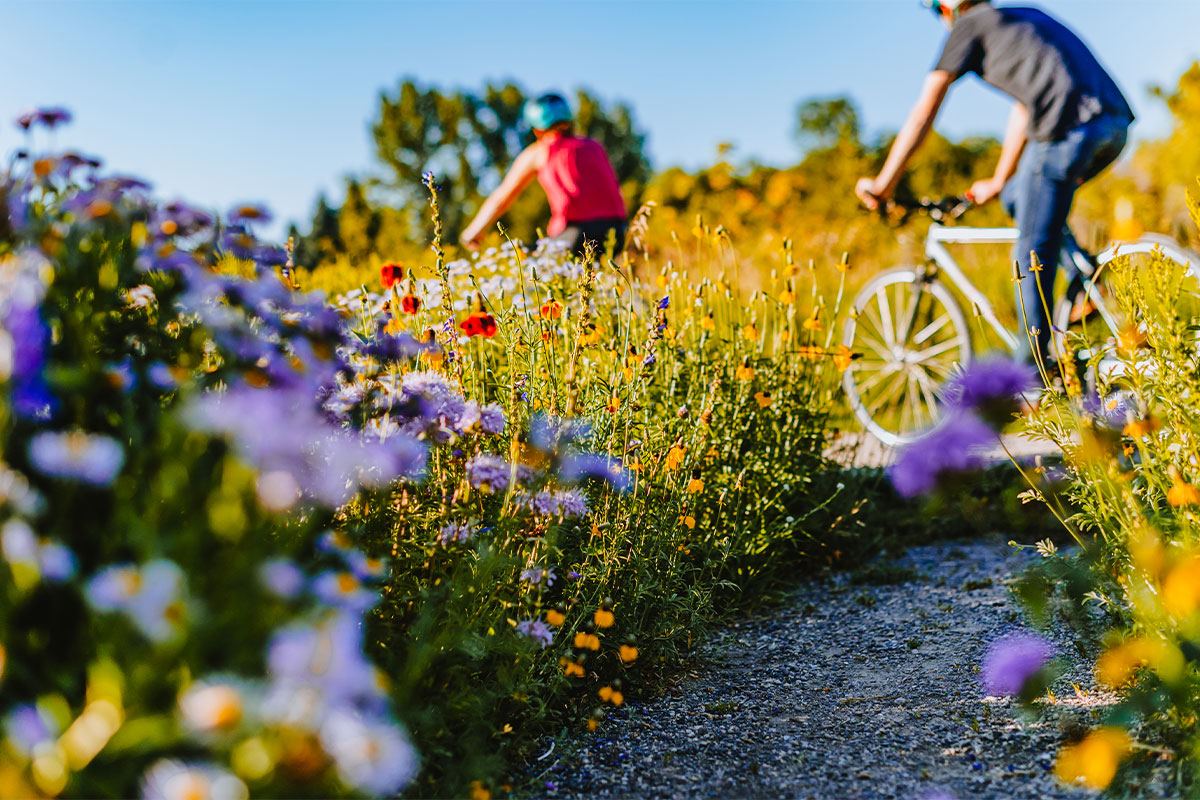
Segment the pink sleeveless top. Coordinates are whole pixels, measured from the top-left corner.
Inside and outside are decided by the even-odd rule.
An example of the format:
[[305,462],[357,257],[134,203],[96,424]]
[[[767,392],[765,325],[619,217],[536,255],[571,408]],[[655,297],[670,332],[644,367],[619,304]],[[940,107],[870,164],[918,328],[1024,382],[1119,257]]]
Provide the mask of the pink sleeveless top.
[[538,179],[547,195],[552,213],[547,232],[551,237],[561,233],[569,224],[607,218],[626,218],[626,210],[616,177],[602,145],[589,138],[564,135],[548,143],[545,163],[538,170]]

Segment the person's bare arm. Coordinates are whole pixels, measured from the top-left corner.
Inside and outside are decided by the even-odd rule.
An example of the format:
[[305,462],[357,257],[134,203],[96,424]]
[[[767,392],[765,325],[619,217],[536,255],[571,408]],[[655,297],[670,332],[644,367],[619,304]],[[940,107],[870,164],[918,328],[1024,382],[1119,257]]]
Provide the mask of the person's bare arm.
[[1027,133],[1029,118],[1029,111],[1023,104],[1018,102],[1014,106],[1010,115],[1001,153],[993,176],[974,183],[968,193],[969,200],[977,204],[984,204],[999,195],[1005,185],[1016,171],[1027,140]]
[[864,204],[873,210],[891,196],[907,164],[929,133],[942,103],[954,78],[949,72],[935,70],[927,76],[919,98],[897,136],[882,170],[876,178],[863,178],[858,181],[856,192]]
[[536,176],[538,164],[537,159],[536,145],[532,145],[520,153],[506,174],[501,183],[486,199],[472,221],[463,232],[461,237],[463,244],[472,249],[476,248],[487,230],[501,217]]

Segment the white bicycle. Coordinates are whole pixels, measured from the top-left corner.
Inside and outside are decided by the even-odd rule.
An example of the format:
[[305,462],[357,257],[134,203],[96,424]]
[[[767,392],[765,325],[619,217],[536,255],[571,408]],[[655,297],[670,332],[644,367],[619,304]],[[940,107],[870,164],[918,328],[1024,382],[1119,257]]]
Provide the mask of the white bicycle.
[[[1019,232],[1014,228],[949,227],[945,224],[960,217],[972,204],[963,197],[953,197],[898,206],[906,212],[927,213],[933,220],[925,241],[926,264],[894,269],[876,275],[855,297],[842,341],[857,356],[842,378],[849,404],[862,425],[886,446],[903,445],[942,419],[941,385],[974,357],[970,325],[959,296],[975,307],[1006,347],[1015,352],[1019,335],[1000,321],[990,300],[971,283],[945,245],[1015,243]],[[1147,234],[1135,241],[1116,244],[1094,257],[1087,255],[1068,232],[1059,265],[1068,281],[1066,294],[1052,309],[1052,327],[1060,338],[1083,318],[1093,320],[1097,314],[1106,329],[1106,339],[1123,327],[1106,289],[1101,267],[1118,256],[1160,253],[1193,271],[1200,271],[1200,257],[1164,235]],[[1081,359],[1091,358],[1091,353],[1080,353]]]

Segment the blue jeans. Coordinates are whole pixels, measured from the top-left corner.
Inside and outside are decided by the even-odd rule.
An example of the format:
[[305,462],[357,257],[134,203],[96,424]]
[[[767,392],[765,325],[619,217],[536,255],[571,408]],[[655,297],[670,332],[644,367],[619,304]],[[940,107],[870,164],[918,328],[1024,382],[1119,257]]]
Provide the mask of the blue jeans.
[[[1023,279],[1017,284],[1016,299],[1018,307],[1018,358],[1033,362],[1035,344],[1042,360],[1053,357],[1048,352],[1051,329],[1038,288],[1039,281],[1048,306],[1054,307],[1053,289],[1062,249],[1068,235],[1067,220],[1077,187],[1095,176],[1117,159],[1126,144],[1129,120],[1118,116],[1101,116],[1072,130],[1061,141],[1028,141],[1015,176],[1005,187],[1001,199],[1008,213],[1013,216],[1020,233],[1014,253]],[[1040,273],[1031,272],[1031,252],[1036,254],[1043,268]]]

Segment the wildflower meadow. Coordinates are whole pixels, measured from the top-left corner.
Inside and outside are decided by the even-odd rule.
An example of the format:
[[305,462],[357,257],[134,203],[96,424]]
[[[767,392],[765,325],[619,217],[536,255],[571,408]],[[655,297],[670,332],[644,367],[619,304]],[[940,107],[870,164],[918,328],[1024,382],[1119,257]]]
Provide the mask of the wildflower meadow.
[[[940,418],[920,435],[875,457],[842,388],[863,357],[845,339],[866,273],[857,256],[911,222],[862,217],[841,249],[835,232],[762,210],[748,185],[782,210],[795,174],[758,168],[727,183],[674,171],[651,177],[626,109],[588,105],[584,118],[627,147],[619,178],[651,186],[620,235],[573,250],[561,241],[497,225],[478,252],[457,245],[467,190],[446,175],[393,158],[420,221],[404,224],[348,202],[339,213],[373,219],[372,246],[354,250],[350,229],[271,237],[272,210],[253,202],[221,210],[158,195],[151,184],[56,143],[72,112],[45,106],[15,118],[21,142],[0,176],[0,797],[127,797],[228,800],[261,797],[518,797],[554,795],[553,768],[585,761],[579,754],[708,667],[699,649],[747,612],[780,621],[772,636],[789,641],[821,617],[821,605],[787,606],[798,585],[815,585],[857,615],[889,600],[863,586],[917,585],[920,630],[882,623],[869,642],[827,637],[838,669],[870,671],[874,648],[937,664],[969,661],[970,685],[937,684],[941,695],[984,702],[1014,736],[1051,738],[1049,762],[1008,764],[1007,787],[1031,776],[1120,796],[1197,796],[1200,782],[1200,269],[1155,252],[1116,256],[1090,277],[1086,293],[1051,338],[1056,357],[1030,366],[978,347],[936,390]],[[899,560],[911,545],[972,538],[1001,531],[1025,565],[1015,573],[938,583]],[[955,620],[935,619],[949,599],[1001,585],[1020,605],[970,653],[926,655]],[[448,95],[409,85],[382,99],[378,140],[400,136],[383,124],[427,100],[449,116],[519,107],[520,91]],[[809,688],[848,708],[901,696],[881,675],[878,695],[849,695],[841,678],[821,674]],[[694,729],[744,712],[737,700],[714,694],[688,710]],[[808,720],[763,701],[762,742]],[[767,659],[776,648],[733,634],[729,660]],[[1069,681],[1082,712],[1061,723],[1065,672],[1081,662],[1086,677]],[[824,155],[867,161],[856,129]],[[970,724],[956,717],[938,758],[956,756]],[[410,236],[390,250],[380,232],[393,224]],[[942,711],[909,704],[905,724]],[[989,290],[1012,273],[978,270]],[[1195,100],[1194,70],[1174,100]],[[1038,444],[1037,456],[1011,451],[1017,438]],[[1200,230],[1195,183],[1185,205]],[[823,657],[815,646],[802,652],[805,670]],[[923,783],[915,797],[950,797]],[[476,151],[460,147],[460,173]]]

